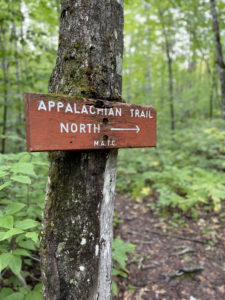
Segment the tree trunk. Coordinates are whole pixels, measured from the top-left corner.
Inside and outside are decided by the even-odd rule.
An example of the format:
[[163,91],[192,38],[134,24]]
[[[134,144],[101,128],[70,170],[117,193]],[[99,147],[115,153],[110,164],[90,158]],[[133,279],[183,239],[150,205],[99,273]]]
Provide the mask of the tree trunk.
[[[41,240],[41,257],[43,286],[43,300],[68,300],[72,299],[89,300],[111,300],[112,237],[113,203],[116,175],[117,150],[104,150],[100,151],[58,151],[50,153],[50,166],[43,222],[43,230]],[[59,43],[57,62],[49,83],[49,93],[68,94],[80,97],[106,99],[112,101],[121,100],[123,41],[123,0],[61,0],[61,7]]]
[[[152,96],[152,78],[151,54],[151,30],[150,26],[146,26],[146,36],[148,49],[147,58],[147,66],[146,75],[147,83],[146,85],[147,89],[146,88],[147,96],[147,101],[151,103],[150,99]],[[151,7],[149,3],[148,2],[144,2],[144,9],[146,13],[146,19],[148,25],[150,22],[150,17],[151,13],[150,8]]]
[[[165,77],[168,75],[164,73],[167,71],[166,70],[166,66],[165,66],[164,62],[162,62],[161,69],[161,74],[160,89],[160,100],[161,108],[164,109],[165,91]],[[164,47],[162,47],[161,51],[164,52]]]
[[4,30],[1,26],[0,28],[0,48],[3,53],[1,60],[1,63],[3,75],[3,97],[4,101],[3,110],[3,114],[2,133],[1,152],[3,154],[5,153],[6,143],[6,137],[5,137],[7,129],[8,106],[8,92],[9,94],[8,85],[8,74],[9,64],[6,59],[5,47],[4,44],[6,39]]
[[152,87],[151,80],[152,82],[151,66],[151,59],[150,55],[148,55],[147,60],[148,64],[147,62],[147,75],[146,73],[147,81],[147,98],[148,100],[151,96],[152,92]]
[[222,114],[222,118],[225,119],[225,65],[223,57],[222,47],[220,37],[220,31],[217,13],[216,7],[215,0],[210,0],[211,12],[213,24],[213,29],[215,42],[217,57],[217,61],[219,72],[221,88],[222,104],[221,102]]
[[[16,128],[16,132],[19,137],[23,137],[23,134],[21,130],[21,124],[23,124],[22,119],[23,114],[22,110],[23,104],[22,88],[21,83],[21,77],[20,62],[18,58],[18,39],[17,35],[15,22],[12,23],[12,28],[14,39],[14,50],[15,68],[16,88],[16,97],[19,103],[18,107],[17,120]],[[22,152],[23,150],[23,146],[20,144],[18,144],[18,152]],[[19,11],[20,13],[20,8]]]
[[174,108],[174,102],[173,85],[173,76],[172,63],[172,59],[170,54],[169,45],[168,43],[166,46],[166,47],[168,67],[169,79],[169,95],[170,93],[169,102],[170,106],[171,122],[171,130],[174,131],[175,129],[175,125]]
[[163,12],[158,5],[158,11],[160,20],[162,27],[162,32],[164,37],[165,43],[166,52],[168,69],[168,77],[169,85],[168,83],[169,95],[170,114],[171,120],[171,130],[174,131],[175,129],[175,120],[174,105],[174,101],[173,74],[172,64],[171,49],[171,43],[169,40],[168,33],[165,26]]

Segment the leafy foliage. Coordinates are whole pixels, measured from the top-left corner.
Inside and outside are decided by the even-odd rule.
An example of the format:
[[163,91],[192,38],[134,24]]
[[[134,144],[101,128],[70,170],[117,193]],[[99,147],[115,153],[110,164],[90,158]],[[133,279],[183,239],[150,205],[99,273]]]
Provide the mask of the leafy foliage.
[[[39,247],[39,237],[45,189],[45,178],[48,165],[42,154],[33,154],[22,153],[18,154],[0,155],[0,177],[1,188],[0,195],[1,199],[0,204],[1,208],[0,213],[0,270],[4,284],[5,287],[0,290],[0,299],[20,299],[24,300],[35,299],[39,300],[42,299],[41,288],[40,283],[34,287],[24,284],[30,276],[33,277],[30,267],[33,263],[33,259],[37,260],[36,253]],[[10,288],[12,285],[13,289]]]
[[143,198],[147,196],[159,195],[156,205],[159,209],[168,207],[177,208],[186,211],[190,210],[194,212],[199,206],[211,207],[217,212],[221,209],[222,202],[225,198],[225,177],[224,173],[225,167],[224,159],[225,153],[224,142],[225,134],[223,130],[224,122],[201,122],[197,122],[193,128],[185,127],[180,130],[171,138],[165,131],[160,136],[157,150],[148,150],[144,149],[131,151],[127,150],[121,150],[118,171],[118,177],[117,186],[120,191],[131,193],[134,199]]
[[[128,271],[126,268],[126,263],[128,259],[127,253],[128,254],[133,254],[134,252],[135,245],[130,243],[126,243],[122,240],[118,238],[115,238],[113,242],[113,259],[114,263],[113,272],[113,276],[121,276],[125,278],[127,277]],[[113,281],[113,292],[116,296],[117,294],[117,286],[115,281]]]

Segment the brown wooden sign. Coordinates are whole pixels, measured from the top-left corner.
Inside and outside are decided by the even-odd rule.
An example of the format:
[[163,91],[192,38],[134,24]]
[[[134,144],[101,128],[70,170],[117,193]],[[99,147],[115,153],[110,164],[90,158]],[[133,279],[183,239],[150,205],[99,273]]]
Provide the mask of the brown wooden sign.
[[26,122],[26,129],[27,151],[73,150],[98,149],[112,148],[149,147],[156,146],[156,112],[154,108],[150,106],[130,105],[122,103],[90,99],[78,99],[70,96],[46,94],[26,93],[25,98]]

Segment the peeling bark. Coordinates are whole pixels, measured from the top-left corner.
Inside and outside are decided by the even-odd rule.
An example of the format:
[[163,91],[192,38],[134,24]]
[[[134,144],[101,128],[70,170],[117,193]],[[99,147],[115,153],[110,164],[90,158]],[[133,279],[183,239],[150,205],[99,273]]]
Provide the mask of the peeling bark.
[[[58,151],[49,153],[50,161],[49,178],[47,186],[47,194],[45,203],[41,241],[41,258],[43,285],[43,300],[71,300],[75,299],[86,300],[106,300],[111,299],[112,238],[113,203],[116,175],[117,150],[103,150],[101,151]],[[68,94],[81,97],[106,99],[112,101],[121,100],[123,41],[123,1],[115,0],[62,0],[61,5],[59,44],[57,62],[49,83],[49,92],[60,94]]]

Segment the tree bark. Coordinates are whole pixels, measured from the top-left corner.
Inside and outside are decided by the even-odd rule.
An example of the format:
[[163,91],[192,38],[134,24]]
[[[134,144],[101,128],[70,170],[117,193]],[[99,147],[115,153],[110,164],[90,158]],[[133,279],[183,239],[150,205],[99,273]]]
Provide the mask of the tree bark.
[[3,114],[2,133],[1,152],[3,154],[5,153],[6,143],[6,137],[5,137],[7,130],[8,109],[8,95],[9,97],[8,83],[9,79],[8,78],[8,74],[9,64],[6,59],[6,53],[4,44],[6,39],[5,36],[5,32],[4,28],[0,27],[0,49],[1,49],[3,53],[1,61],[2,70],[3,74],[3,97],[4,101],[3,110]]
[[168,33],[165,26],[163,13],[161,9],[158,6],[158,12],[162,27],[162,32],[164,37],[165,43],[166,52],[168,69],[168,77],[169,85],[168,83],[169,95],[170,114],[171,120],[171,130],[174,131],[175,129],[175,122],[174,103],[174,96],[173,77],[172,59],[171,52],[171,43],[169,40]]
[[210,0],[211,13],[212,17],[213,24],[213,28],[215,43],[216,50],[217,56],[217,61],[219,72],[221,88],[222,104],[221,102],[222,114],[222,118],[225,119],[225,65],[223,57],[222,44],[221,46],[220,31],[218,17],[216,7],[216,1],[214,0]]
[[[72,299],[91,300],[107,300],[111,298],[112,238],[113,202],[116,177],[117,150],[104,150],[100,151],[58,151],[50,153],[50,167],[43,221],[43,230],[41,238],[41,258],[43,285],[43,300],[68,300]],[[123,38],[123,0],[61,0],[61,7],[59,43],[57,62],[49,83],[49,92],[58,94],[62,93],[82,97],[119,101],[121,97],[122,74]]]
[[152,91],[152,82],[151,84],[152,80],[151,67],[151,58],[150,53],[147,58],[147,75],[146,73],[147,81],[147,99],[151,97]]

